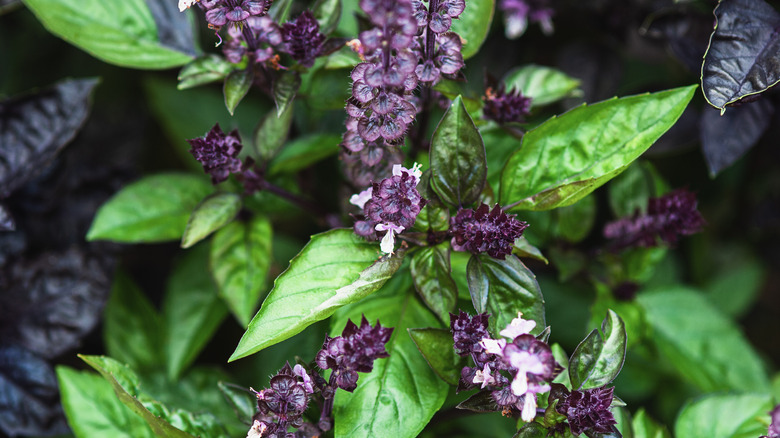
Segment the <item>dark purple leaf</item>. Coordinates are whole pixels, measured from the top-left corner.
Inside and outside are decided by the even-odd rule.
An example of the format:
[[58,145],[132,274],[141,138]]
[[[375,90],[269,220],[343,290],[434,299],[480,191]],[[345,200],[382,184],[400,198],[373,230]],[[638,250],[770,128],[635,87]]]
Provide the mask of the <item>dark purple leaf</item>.
[[713,106],[725,112],[725,107],[745,97],[763,92],[780,81],[780,15],[768,4],[762,0],[722,0],[715,9],[716,26],[711,37],[702,68],[702,86],[705,98]]
[[4,205],[0,204],[0,232],[5,231],[11,231],[15,230],[15,223],[12,217]]
[[4,343],[0,343],[0,431],[11,436],[22,435],[40,435],[63,434],[69,431],[58,400],[59,396],[56,377],[50,365],[34,354],[16,345]]
[[145,0],[151,12],[157,28],[160,45],[196,57],[198,54],[194,44],[193,28],[191,23],[187,14],[179,12],[176,2],[168,0]]
[[706,107],[701,118],[700,132],[702,147],[710,174],[714,176],[732,164],[756,144],[768,127],[774,113],[774,104],[766,98],[760,100],[731,108],[721,116],[718,110]]
[[22,259],[10,264],[5,269],[5,284],[0,284],[3,293],[0,305],[0,338],[9,339],[44,358],[53,358],[78,345],[79,339],[95,327],[107,297],[110,285],[111,262],[105,258],[91,255],[87,251],[73,248],[66,251],[43,253],[34,259]]
[[0,103],[0,198],[4,198],[41,170],[76,134],[86,119],[89,111],[91,90],[97,85],[98,79],[65,80],[52,87],[39,92],[9,99]]
[[658,13],[651,17],[652,21],[641,30],[645,36],[665,42],[669,50],[674,56],[687,70],[698,75],[701,69],[702,58],[707,46],[712,29],[713,19],[711,15],[699,12],[689,5],[677,4],[672,8]]

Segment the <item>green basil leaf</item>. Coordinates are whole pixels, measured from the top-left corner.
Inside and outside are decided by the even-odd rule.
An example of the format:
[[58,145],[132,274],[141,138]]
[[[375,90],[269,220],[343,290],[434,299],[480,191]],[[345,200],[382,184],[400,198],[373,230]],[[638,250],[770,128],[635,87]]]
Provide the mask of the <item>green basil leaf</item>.
[[125,187],[100,207],[86,237],[87,241],[104,240],[126,243],[141,243],[160,242],[180,239],[186,227],[187,221],[193,209],[202,199],[213,191],[213,187],[203,176],[178,173],[165,173],[146,177]]
[[605,386],[615,379],[622,368],[625,358],[627,340],[625,326],[621,318],[613,310],[608,310],[607,315],[601,325],[601,332],[595,328],[577,347],[569,360],[569,375],[573,389],[580,390]]
[[449,243],[444,243],[434,246],[424,247],[415,252],[411,260],[410,269],[415,288],[426,304],[445,324],[449,323],[449,314],[454,311],[457,303],[457,287],[451,275]]
[[633,416],[632,422],[633,438],[671,438],[669,432],[666,427],[656,422],[645,412],[644,408],[640,408]]
[[111,385],[103,378],[91,372],[79,371],[63,366],[58,366],[56,370],[60,391],[63,409],[74,434],[77,438],[89,438],[108,435],[119,436],[130,436],[136,438],[155,438],[155,435],[143,419],[138,416],[118,399]]
[[552,382],[562,384],[569,389],[572,388],[570,379],[568,374],[568,370],[570,366],[568,357],[564,350],[557,342],[551,345],[552,354],[557,363],[563,367],[565,371],[560,373]]
[[525,424],[521,429],[520,428],[517,432],[512,438],[546,438],[548,435],[548,430],[540,424],[535,422]]
[[510,156],[501,175],[500,196],[501,204],[517,209],[544,210],[571,205],[620,173],[646,150],[675,123],[694,94],[696,86],[688,86],[659,92],[613,99],[587,106],[583,105],[551,119],[525,134],[520,148]]
[[462,53],[464,60],[476,55],[486,38],[491,25],[494,13],[495,0],[468,0],[464,11],[458,19],[452,21],[451,31],[457,33],[464,42]]
[[682,409],[675,423],[674,429],[676,437],[738,438],[754,438],[766,433],[769,420],[768,413],[773,407],[771,396],[764,394],[752,394],[710,394],[689,403]]
[[485,254],[472,256],[467,267],[469,286],[473,302],[476,294],[479,300],[480,306],[485,303],[484,310],[477,309],[479,313],[486,312],[490,314],[490,332],[496,333],[504,329],[521,311],[525,320],[534,320],[537,324],[532,333],[537,334],[542,332],[546,326],[544,300],[535,276],[518,258],[512,255],[507,256],[505,260],[495,259]]
[[259,158],[263,163],[274,158],[287,139],[292,122],[294,105],[290,105],[280,115],[273,109],[267,112],[257,127],[254,134],[254,146]]
[[780,14],[769,4],[762,0],[733,0],[718,3],[715,9],[715,28],[710,38],[709,45],[705,53],[701,76],[703,94],[708,103],[724,112],[727,106],[749,96],[761,93],[780,82],[780,70],[777,65],[780,61],[780,39],[775,30],[780,23]]
[[544,264],[549,264],[548,260],[541,252],[538,248],[530,244],[524,236],[520,236],[514,243],[513,250],[513,254],[522,257],[534,259],[546,263]]
[[236,70],[232,71],[225,79],[223,89],[224,98],[226,107],[231,116],[234,115],[234,112],[240,101],[246,96],[250,89],[254,79],[254,70],[247,68],[249,69]]
[[481,136],[465,107],[459,95],[453,101],[450,107],[443,116],[433,135],[430,151],[431,181],[432,188],[444,202],[452,206],[462,206],[470,204],[478,198],[485,184],[487,172],[485,149]]
[[408,332],[408,328],[439,326],[438,320],[419,300],[412,289],[408,274],[394,278],[382,291],[371,298],[342,309],[334,315],[331,332],[333,336],[341,334],[348,318],[359,322],[363,314],[372,324],[379,320],[383,326],[395,328],[386,346],[389,358],[375,360],[372,373],[361,374],[355,392],[337,391],[334,406],[335,437],[366,437],[389,436],[401,438],[417,436],[444,402],[449,389],[448,385],[436,376],[417,349]]
[[282,115],[293,102],[301,85],[301,76],[296,72],[288,71],[279,75],[274,82],[272,92],[277,111],[277,116],[281,117]]
[[227,309],[219,297],[208,268],[209,249],[207,245],[201,245],[188,250],[175,265],[168,281],[166,293],[163,301],[162,310],[166,331],[167,346],[166,351],[166,362],[168,375],[175,380],[187,366],[194,360],[227,315]]
[[245,357],[299,333],[310,324],[327,318],[340,307],[360,300],[380,288],[398,269],[405,254],[403,250],[397,251],[395,255],[380,257],[376,243],[366,241],[356,236],[351,229],[337,229],[312,236],[311,240],[296,257],[291,260],[290,267],[275,280],[273,288],[250,323],[229,361]]
[[26,5],[50,32],[96,57],[108,63],[126,67],[145,69],[165,69],[182,65],[193,59],[191,55],[163,45],[158,35],[158,29],[151,11],[144,0],[125,0],[117,2],[107,2],[100,0],[24,0]]
[[769,386],[769,379],[761,359],[733,322],[722,314],[697,291],[679,286],[645,290],[636,299],[644,309],[646,320],[652,332],[651,337],[661,354],[677,371],[682,377],[704,391],[735,390],[764,392]]
[[457,386],[461,375],[461,370],[466,364],[466,360],[455,353],[452,333],[448,329],[432,328],[409,328],[409,333],[416,346],[436,375],[450,385]]
[[244,388],[238,389],[230,384],[220,381],[218,384],[218,388],[236,414],[237,418],[246,419],[252,418],[257,409],[257,398],[251,393]]
[[157,417],[145,407],[138,397],[138,377],[126,366],[108,357],[79,355],[79,357],[101,374],[105,380],[109,382],[119,400],[133,412],[143,418],[154,433],[155,437],[170,438],[192,438],[192,435],[173,426],[163,418]]
[[646,161],[638,161],[629,166],[626,170],[611,181],[608,187],[608,196],[610,208],[616,217],[632,216],[638,209],[642,214],[646,212],[650,198],[660,196],[670,190],[669,185],[665,182],[651,163]]
[[620,315],[625,327],[627,340],[627,348],[630,348],[646,338],[647,326],[643,308],[634,300],[616,299],[610,289],[606,284],[594,280],[594,287],[596,291],[596,298],[591,307],[591,317],[589,327],[598,327],[603,315],[611,309]]
[[191,215],[184,231],[181,243],[181,248],[189,248],[215,231],[218,230],[231,221],[238,213],[242,206],[241,197],[235,193],[223,192],[219,192],[210,195],[205,198],[196,206]]
[[580,84],[579,80],[571,77],[560,71],[553,68],[536,65],[528,65],[511,70],[503,79],[507,90],[515,89],[520,91],[523,96],[532,98],[532,108],[552,103],[567,97],[581,96],[582,92],[578,88]]
[[342,6],[341,0],[317,0],[312,9],[314,17],[317,19],[320,27],[320,33],[327,35],[331,34],[336,28],[341,18]]
[[262,216],[257,216],[246,222],[235,221],[217,232],[211,242],[210,267],[220,295],[242,326],[246,327],[255,311],[261,295],[266,289],[266,279],[270,265],[272,244],[272,230],[270,221]]
[[276,175],[282,173],[289,173],[296,172],[337,153],[341,142],[341,137],[333,134],[311,134],[297,139],[287,144],[271,162],[269,166],[269,175]]
[[157,311],[137,285],[124,272],[120,271],[115,276],[110,297],[105,310],[103,335],[106,349],[111,356],[140,370],[145,369],[157,368],[161,365],[164,340],[159,336],[163,331],[163,322]]
[[213,54],[208,54],[195,59],[184,66],[179,73],[177,89],[182,90],[192,88],[201,85],[222,80],[228,76],[234,69],[235,65],[227,61],[224,57]]

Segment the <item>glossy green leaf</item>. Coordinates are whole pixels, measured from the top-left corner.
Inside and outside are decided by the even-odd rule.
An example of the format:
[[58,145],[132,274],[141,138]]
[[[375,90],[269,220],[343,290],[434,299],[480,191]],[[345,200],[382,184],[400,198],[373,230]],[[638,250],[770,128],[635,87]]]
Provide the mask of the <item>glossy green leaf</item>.
[[238,418],[246,419],[251,418],[256,413],[257,405],[257,400],[256,396],[243,387],[237,388],[230,384],[220,381],[217,386],[227,402],[228,402]]
[[314,17],[316,18],[319,24],[321,34],[328,35],[334,31],[338,25],[341,17],[342,8],[342,4],[341,0],[317,0],[312,8]]
[[192,210],[202,199],[213,191],[213,187],[203,176],[180,173],[165,173],[146,177],[125,187],[100,207],[86,236],[86,240],[107,240],[126,243],[137,243],[160,242],[180,239],[183,233]]
[[272,232],[270,221],[262,216],[257,216],[247,221],[235,221],[217,232],[212,240],[209,261],[210,267],[220,295],[242,326],[246,327],[255,311],[261,295],[266,289],[266,279],[271,262]]
[[252,320],[231,357],[231,361],[247,356],[295,335],[314,322],[327,318],[340,307],[360,300],[380,288],[399,268],[406,252],[398,251],[395,255],[381,257],[376,242],[368,242],[356,236],[351,229],[337,229],[312,236],[311,240],[296,257],[291,260],[290,267],[275,280],[273,288]]
[[636,298],[645,310],[646,319],[652,331],[651,338],[662,355],[677,371],[682,377],[704,391],[732,390],[753,391],[765,391],[769,386],[769,380],[761,360],[735,324],[721,313],[698,292],[684,287],[676,286],[642,291]]
[[676,122],[695,92],[696,86],[688,86],[655,93],[613,99],[587,106],[583,105],[551,119],[524,135],[521,148],[511,155],[501,175],[500,204],[518,209],[545,210],[573,204],[621,172],[647,149]]
[[517,255],[518,257],[529,258],[544,262],[545,264],[549,264],[548,260],[541,252],[538,248],[530,244],[527,239],[523,235],[514,242],[513,250],[513,254]]
[[589,327],[598,327],[602,321],[603,315],[611,309],[620,315],[625,327],[628,349],[645,339],[647,330],[647,323],[645,320],[644,310],[635,300],[619,299],[614,297],[613,293],[608,286],[597,281],[593,281],[596,292],[596,298],[591,307],[590,311],[591,315]]
[[583,94],[578,88],[580,84],[579,80],[571,77],[556,69],[537,65],[527,65],[512,70],[503,78],[507,90],[515,89],[520,91],[522,95],[533,99],[531,103],[532,107],[542,106],[568,97],[577,96]]
[[157,311],[137,285],[124,272],[120,271],[115,276],[110,298],[106,306],[104,317],[104,329],[103,336],[106,349],[111,356],[140,370],[159,367],[162,362],[162,355],[164,340],[160,335],[163,330],[163,323]]
[[464,206],[472,203],[478,198],[485,184],[487,172],[485,150],[481,136],[459,97],[455,98],[438,125],[433,135],[430,151],[431,185],[433,189],[444,202],[452,206]]
[[138,378],[128,367],[110,358],[103,356],[91,356],[79,355],[79,357],[101,374],[105,380],[109,382],[113,389],[115,394],[123,404],[146,421],[156,437],[165,438],[192,438],[192,435],[173,426],[163,418],[158,417],[147,409],[138,397]]
[[437,318],[425,308],[412,289],[408,274],[393,279],[381,292],[368,299],[344,308],[333,316],[331,336],[340,335],[347,320],[359,321],[363,314],[373,325],[378,319],[384,327],[394,327],[392,337],[385,346],[390,357],[374,361],[373,372],[360,375],[355,392],[337,391],[335,399],[334,410],[335,436],[352,438],[385,436],[397,438],[416,437],[443,403],[450,387],[434,373],[416,347],[408,332],[408,328],[439,326]]
[[476,55],[486,38],[493,19],[495,2],[494,0],[470,0],[466,2],[466,7],[459,19],[453,20],[451,30],[459,35],[464,42],[462,53],[464,60]]
[[764,394],[749,394],[714,394],[705,396],[687,404],[680,413],[675,423],[674,429],[676,437],[738,438],[755,438],[766,433],[769,420],[768,412],[773,408],[771,396]]
[[250,69],[244,69],[242,70],[233,70],[225,79],[223,89],[224,98],[226,107],[231,116],[234,115],[235,110],[241,100],[246,96],[250,89],[254,79],[254,70]]
[[633,416],[632,421],[633,438],[671,438],[669,431],[662,425],[653,420],[646,412],[644,408],[640,408]]
[[763,262],[753,254],[744,250],[727,248],[731,251],[722,254],[724,260],[714,266],[713,274],[708,279],[704,286],[705,296],[722,312],[727,315],[738,318],[745,314],[755,302],[767,280],[768,274]]
[[449,323],[449,313],[454,312],[457,302],[457,287],[451,275],[449,243],[445,243],[421,248],[412,256],[410,268],[414,286],[426,304],[445,324]]
[[312,164],[337,153],[341,142],[341,137],[333,134],[314,134],[301,137],[287,144],[272,161],[269,166],[269,175],[274,175],[282,173],[289,173],[296,172],[308,167]]
[[218,230],[231,221],[241,209],[242,205],[241,197],[235,193],[225,192],[218,192],[208,196],[196,206],[191,215],[184,231],[181,243],[181,248],[189,248],[215,231]]
[[254,133],[254,146],[259,158],[263,163],[275,157],[287,139],[292,122],[294,111],[294,105],[289,105],[284,112],[279,115],[277,111],[273,109],[268,112],[263,118]]
[[780,23],[780,14],[769,4],[762,0],[730,0],[719,2],[714,12],[716,21],[704,59],[701,76],[703,93],[707,101],[713,106],[725,112],[726,106],[752,95],[761,93],[780,82],[780,40],[776,30]]
[[269,11],[268,15],[277,23],[282,23],[286,22],[289,16],[293,1],[291,0],[276,0],[272,5]]
[[552,232],[556,235],[571,243],[576,243],[581,241],[588,236],[595,222],[596,210],[596,201],[595,196],[586,196],[574,204],[558,208],[554,213],[556,221]]
[[182,90],[222,80],[230,74],[236,66],[223,57],[213,54],[208,54],[195,59],[184,66],[179,73],[177,89]]
[[523,319],[536,321],[536,328],[531,332],[538,335],[546,326],[544,300],[535,276],[518,258],[512,255],[507,256],[505,260],[495,259],[485,254],[471,257],[467,270],[469,287],[473,302],[485,303],[484,311],[477,308],[477,312],[486,312],[490,314],[490,332],[497,333],[505,328],[517,316],[518,312],[523,312]]
[[195,359],[227,315],[227,309],[219,297],[216,287],[209,273],[208,265],[209,249],[207,245],[200,245],[187,251],[175,265],[168,281],[167,288],[162,307],[167,342],[166,361],[168,375],[174,380]]
[[432,328],[409,328],[409,333],[416,346],[436,375],[450,385],[457,386],[461,375],[461,370],[466,364],[466,360],[455,353],[452,333],[448,329]]
[[548,435],[548,430],[540,424],[535,422],[530,423],[526,424],[520,429],[517,432],[512,438],[546,438]]
[[563,348],[557,343],[551,344],[551,349],[553,356],[557,363],[563,367],[565,371],[560,373],[553,381],[554,383],[558,383],[562,384],[571,390],[571,383],[568,372],[569,366],[569,360],[567,355]]
[[569,360],[569,367],[568,371],[573,389],[581,390],[605,386],[614,380],[621,370],[625,360],[627,338],[624,322],[614,311],[608,309],[607,314],[601,325],[601,331],[594,329],[577,347]]
[[100,0],[24,0],[25,4],[36,16],[50,32],[96,57],[108,63],[126,67],[145,69],[165,69],[182,65],[192,60],[192,56],[162,44],[158,35],[158,29],[151,11],[144,0],[126,0],[115,2],[107,2]]
[[156,436],[142,418],[138,416],[118,399],[111,385],[103,378],[91,372],[78,371],[64,366],[58,366],[56,370],[62,404],[69,424],[76,438],[91,438],[108,435],[120,437],[145,438],[152,438]]
[[290,71],[280,74],[273,83],[273,88],[272,92],[277,111],[277,116],[281,117],[282,115],[293,102],[301,85],[301,77],[297,72]]

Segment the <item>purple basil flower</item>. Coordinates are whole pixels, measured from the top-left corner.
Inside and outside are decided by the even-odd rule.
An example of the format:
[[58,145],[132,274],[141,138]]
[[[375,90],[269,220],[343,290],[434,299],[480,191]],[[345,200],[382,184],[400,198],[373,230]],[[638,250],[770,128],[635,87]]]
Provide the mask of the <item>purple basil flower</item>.
[[319,32],[319,24],[310,11],[306,9],[295,21],[286,23],[281,27],[282,37],[285,44],[285,49],[291,56],[295,60],[305,67],[311,67],[316,57],[320,55],[322,51],[322,46],[325,41],[325,36]]
[[288,425],[299,427],[303,424],[302,416],[309,404],[309,396],[313,391],[310,378],[303,368],[298,365],[293,370],[287,362],[276,375],[271,377],[269,388],[256,392],[258,413],[255,417],[255,421],[250,432],[249,437],[253,432],[260,436],[274,436],[279,425],[285,432]]
[[230,173],[239,173],[242,169],[242,165],[238,155],[242,148],[241,142],[237,129],[227,134],[223,133],[218,123],[202,138],[198,138],[187,140],[191,147],[190,152],[202,165],[205,172],[211,175],[212,181],[215,185],[227,179]]
[[650,198],[648,205],[647,213],[642,215],[637,212],[633,217],[624,218],[607,224],[604,229],[604,236],[609,239],[613,239],[617,249],[634,246],[649,247],[657,246],[660,240],[669,244],[675,244],[680,235],[689,235],[699,232],[706,222],[697,209],[697,202],[695,194],[684,189],[678,189],[659,198]]
[[569,393],[564,388],[559,396],[556,411],[566,416],[572,433],[578,435],[586,431],[604,434],[612,432],[612,426],[617,423],[610,409],[613,398],[613,388],[600,387],[581,391],[576,390]]
[[358,372],[372,372],[374,361],[379,358],[384,358],[390,356],[385,349],[385,345],[390,339],[393,329],[382,327],[379,321],[373,328],[363,315],[360,326],[348,321],[342,335],[334,338],[327,337],[322,348],[317,354],[315,361],[320,368],[333,370],[330,377],[331,384],[350,392],[354,391],[358,378]]
[[[202,0],[199,4],[205,12],[206,19],[210,26],[217,29],[227,24],[232,25],[231,27],[239,27],[243,25],[250,16],[261,16],[266,14],[273,0]],[[180,1],[180,10],[182,5]]]
[[767,435],[760,438],[780,438],[780,405],[778,405],[769,413],[771,417],[771,423],[768,429]]
[[[428,8],[423,4],[421,0],[412,0],[414,11],[414,16],[418,26],[423,29],[427,28],[438,35],[447,32],[450,28],[452,23],[452,19],[457,19],[465,9],[465,0],[428,0]],[[429,14],[429,7],[431,12]]]
[[529,21],[539,24],[544,34],[549,36],[553,31],[552,17],[554,12],[550,5],[550,0],[500,0],[499,7],[504,13],[505,23],[505,31],[507,38],[512,39],[518,38],[526,31]]
[[[270,18],[266,16],[258,17],[254,16],[247,19],[245,28],[232,27],[228,28],[228,40],[222,49],[227,60],[233,63],[240,63],[244,56],[248,56],[251,62],[258,63],[270,62],[274,63],[277,59],[275,55],[283,46],[282,32],[279,26]],[[253,40],[251,45],[246,39],[248,33]]]
[[485,313],[481,313],[472,317],[465,312],[461,310],[458,315],[450,314],[450,328],[453,335],[455,352],[461,356],[465,356],[483,351],[483,349],[480,343],[484,338],[489,338],[488,325],[489,314]]
[[525,118],[529,113],[532,99],[528,97],[523,96],[519,90],[513,89],[507,93],[503,84],[500,84],[496,87],[488,87],[485,91],[483,112],[483,116],[487,119],[496,121],[497,123],[504,124],[512,122],[524,122]]
[[511,253],[515,240],[521,236],[528,224],[517,220],[514,215],[507,215],[497,203],[492,210],[484,203],[475,211],[471,209],[460,209],[456,216],[452,218],[450,231],[453,236],[453,248],[457,250],[465,250],[475,254],[486,252],[493,258],[503,259]]
[[416,187],[420,180],[421,172],[417,163],[411,169],[407,169],[398,164],[393,167],[393,176],[384,179],[358,194],[352,196],[349,202],[364,210],[365,220],[355,223],[355,232],[359,235],[369,238],[368,232],[372,227],[375,231],[386,232],[380,246],[383,252],[391,254],[394,249],[394,235],[412,226],[425,203]]

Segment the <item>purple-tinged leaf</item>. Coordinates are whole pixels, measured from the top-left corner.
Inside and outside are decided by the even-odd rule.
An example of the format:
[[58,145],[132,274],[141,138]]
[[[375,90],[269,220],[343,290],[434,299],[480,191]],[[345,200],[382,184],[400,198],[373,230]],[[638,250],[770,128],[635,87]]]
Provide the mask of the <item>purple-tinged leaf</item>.
[[707,46],[712,29],[712,15],[697,10],[689,4],[677,3],[674,7],[660,11],[649,17],[649,22],[640,29],[640,33],[650,38],[663,41],[673,56],[688,70],[693,73],[700,73],[702,58]]
[[761,93],[780,81],[780,14],[762,0],[722,0],[715,9],[716,24],[702,66],[702,90],[707,101],[713,106],[725,113],[725,107],[746,97]]
[[67,433],[68,428],[58,402],[59,397],[56,376],[48,363],[34,354],[16,345],[0,343],[0,431],[11,436],[21,435],[46,435]]
[[167,0],[145,0],[146,4],[149,8],[157,29],[157,33],[160,46],[166,47],[174,50],[195,57],[198,53],[194,43],[196,40],[193,34],[193,26],[187,14],[180,13],[177,6],[173,1]]
[[98,80],[92,78],[63,81],[51,87],[32,94],[15,97],[0,103],[0,198],[6,197],[40,171],[77,133],[86,119],[90,109],[90,95]]
[[702,148],[710,174],[713,177],[723,170],[731,165],[755,145],[767,129],[774,113],[775,108],[771,101],[764,99],[731,108],[721,116],[717,110],[705,108],[700,123],[700,132]]
[[22,259],[6,268],[8,285],[0,284],[4,291],[0,305],[0,336],[14,341],[29,350],[44,358],[53,358],[78,345],[80,339],[97,324],[110,287],[111,262],[95,257],[83,250],[73,248],[62,252],[46,252],[33,259]]

